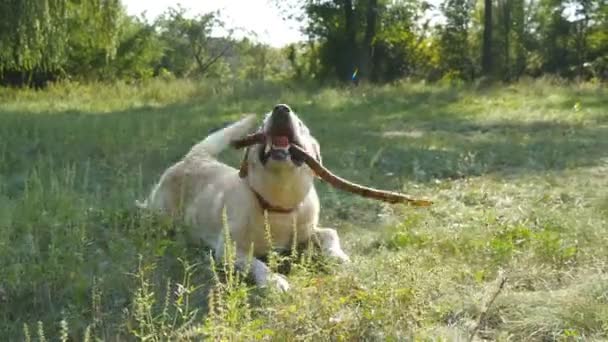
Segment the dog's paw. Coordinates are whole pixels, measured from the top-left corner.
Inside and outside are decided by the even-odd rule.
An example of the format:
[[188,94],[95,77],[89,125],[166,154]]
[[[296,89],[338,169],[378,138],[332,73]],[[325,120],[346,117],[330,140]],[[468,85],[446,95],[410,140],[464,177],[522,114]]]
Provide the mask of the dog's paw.
[[275,273],[271,273],[273,274],[269,275],[266,281],[267,285],[272,287],[278,291],[281,292],[287,292],[290,288],[290,286],[287,280],[283,275]]
[[328,256],[338,262],[342,264],[346,264],[351,262],[350,258],[345,252],[340,249],[332,249],[328,251]]

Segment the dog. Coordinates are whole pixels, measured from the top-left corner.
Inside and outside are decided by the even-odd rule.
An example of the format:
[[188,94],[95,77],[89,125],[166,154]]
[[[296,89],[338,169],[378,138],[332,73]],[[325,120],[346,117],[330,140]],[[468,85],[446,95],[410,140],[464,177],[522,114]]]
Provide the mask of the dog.
[[[341,247],[339,237],[335,229],[319,227],[320,202],[314,186],[315,174],[306,164],[290,153],[289,145],[296,145],[321,162],[320,144],[297,114],[287,104],[278,104],[266,115],[258,131],[265,134],[267,142],[248,147],[245,151],[240,171],[217,160],[217,155],[231,146],[231,142],[244,137],[256,127],[256,114],[250,114],[224,128],[212,133],[196,145],[179,161],[167,169],[144,202],[135,201],[138,208],[158,211],[183,219],[187,227],[187,235],[191,242],[205,244],[213,249],[218,260],[223,254],[225,239],[223,219],[224,212],[231,240],[236,244],[235,266],[240,270],[247,269],[250,251],[254,256],[249,269],[256,285],[263,287],[272,286],[281,291],[287,291],[290,286],[285,276],[271,271],[267,264],[260,260],[274,248],[287,250],[296,243],[301,245],[316,240],[322,253],[340,263],[347,263],[351,260]],[[268,240],[265,222],[269,224],[272,247]]]

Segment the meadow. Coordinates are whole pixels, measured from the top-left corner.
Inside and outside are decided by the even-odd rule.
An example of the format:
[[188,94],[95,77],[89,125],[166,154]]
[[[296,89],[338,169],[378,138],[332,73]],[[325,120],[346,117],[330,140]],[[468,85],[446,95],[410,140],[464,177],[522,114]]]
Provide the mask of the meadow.
[[[604,84],[541,79],[506,85],[434,85],[406,82],[382,86],[318,87],[276,83],[226,83],[158,80],[140,84],[58,84],[42,91],[0,89],[0,340],[217,340],[341,341],[366,340],[466,341],[484,339],[502,341],[598,341],[608,339],[608,92]],[[135,211],[134,200],[144,198],[163,170],[209,133],[248,112],[265,113],[278,102],[288,103],[298,112],[320,142],[325,166],[337,174],[352,181],[435,201],[430,209],[388,205],[340,192],[318,182],[323,225],[337,228],[352,263],[343,267],[306,253],[295,260],[288,277],[293,289],[286,295],[256,288],[231,271],[230,259],[212,266],[207,249],[188,247],[179,223]],[[227,151],[221,158],[236,166],[241,152]]]

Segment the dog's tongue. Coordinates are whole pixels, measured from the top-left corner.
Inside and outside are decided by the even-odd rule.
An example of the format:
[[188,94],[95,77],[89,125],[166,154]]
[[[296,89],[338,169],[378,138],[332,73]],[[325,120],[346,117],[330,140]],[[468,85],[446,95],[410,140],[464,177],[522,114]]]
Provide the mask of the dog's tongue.
[[272,138],[272,145],[274,146],[283,148],[288,146],[289,144],[289,140],[287,136],[275,136],[273,137]]

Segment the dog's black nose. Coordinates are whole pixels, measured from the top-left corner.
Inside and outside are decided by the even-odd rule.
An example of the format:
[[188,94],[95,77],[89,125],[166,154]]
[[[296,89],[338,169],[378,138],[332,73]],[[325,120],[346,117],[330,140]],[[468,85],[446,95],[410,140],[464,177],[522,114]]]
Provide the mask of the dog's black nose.
[[275,125],[279,127],[282,127],[287,125],[291,122],[291,118],[290,115],[291,111],[290,107],[284,104],[279,104],[274,107],[272,114],[272,119],[273,125]]
[[287,115],[291,112],[291,108],[288,105],[284,104],[278,104],[274,107],[273,111],[273,115]]

